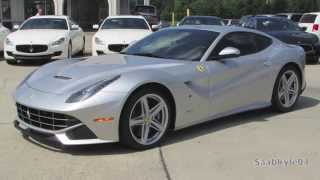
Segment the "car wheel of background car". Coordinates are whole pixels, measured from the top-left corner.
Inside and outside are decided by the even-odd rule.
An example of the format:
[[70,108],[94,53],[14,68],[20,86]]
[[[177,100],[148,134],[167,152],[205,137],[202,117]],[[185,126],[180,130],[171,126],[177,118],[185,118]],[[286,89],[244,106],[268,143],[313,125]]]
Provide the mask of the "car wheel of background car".
[[72,58],[72,43],[70,42],[68,46],[68,58]]
[[146,88],[139,91],[135,93],[130,97],[125,105],[121,115],[120,122],[120,143],[129,147],[136,149],[142,150],[147,149],[158,146],[165,138],[167,134],[172,117],[172,109],[170,106],[169,99],[166,94],[158,90],[151,88]]
[[6,60],[7,64],[12,65],[16,65],[18,63],[16,59],[11,59],[13,60]]
[[273,93],[272,102],[273,109],[280,112],[287,112],[291,111],[299,99],[301,87],[301,80],[299,76],[299,72],[296,67],[290,65],[285,67],[284,67],[279,74],[278,78],[277,78]]

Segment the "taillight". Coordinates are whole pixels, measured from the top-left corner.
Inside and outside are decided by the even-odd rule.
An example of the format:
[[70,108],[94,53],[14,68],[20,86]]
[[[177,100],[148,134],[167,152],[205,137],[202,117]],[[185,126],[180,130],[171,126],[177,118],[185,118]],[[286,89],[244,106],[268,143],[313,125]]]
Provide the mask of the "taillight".
[[319,24],[314,24],[312,30],[314,32],[319,30]]

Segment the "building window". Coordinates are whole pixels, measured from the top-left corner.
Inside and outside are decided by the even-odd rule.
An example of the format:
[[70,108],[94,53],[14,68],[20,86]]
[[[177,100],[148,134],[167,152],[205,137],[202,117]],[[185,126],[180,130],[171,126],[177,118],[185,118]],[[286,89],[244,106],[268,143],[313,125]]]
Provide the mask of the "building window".
[[53,15],[54,13],[54,5],[53,0],[26,0],[24,1],[25,13],[25,18],[28,18],[32,16],[39,15]]
[[6,21],[11,20],[11,9],[10,0],[0,0],[2,1],[1,4],[2,8],[1,6],[2,10],[2,17],[3,21]]

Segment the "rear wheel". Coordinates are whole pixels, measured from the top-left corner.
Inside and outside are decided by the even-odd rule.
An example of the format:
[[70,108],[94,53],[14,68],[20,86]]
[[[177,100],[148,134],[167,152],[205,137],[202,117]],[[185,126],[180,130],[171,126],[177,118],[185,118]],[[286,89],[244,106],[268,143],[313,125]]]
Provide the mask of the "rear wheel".
[[272,105],[275,110],[281,112],[286,112],[291,111],[297,102],[300,96],[301,84],[301,80],[299,77],[299,73],[297,69],[293,66],[286,66],[280,73],[277,79],[274,89],[272,100]]
[[163,141],[167,134],[172,117],[172,109],[170,105],[168,97],[163,93],[157,90],[150,88],[144,89],[137,92],[132,95],[127,102],[122,113],[120,121],[120,141],[122,144],[132,148],[142,150],[151,148],[159,145]]

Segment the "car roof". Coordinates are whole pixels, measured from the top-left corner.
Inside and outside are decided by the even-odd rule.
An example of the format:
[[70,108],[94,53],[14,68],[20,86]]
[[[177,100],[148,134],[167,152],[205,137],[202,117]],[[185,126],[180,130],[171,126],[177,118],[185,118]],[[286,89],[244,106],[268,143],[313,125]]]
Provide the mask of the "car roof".
[[304,15],[310,14],[315,15],[320,15],[320,12],[310,12],[308,13],[304,13]]
[[275,15],[303,15],[303,13],[278,13]]
[[196,15],[192,16],[187,16],[184,18],[209,18],[222,19],[220,17],[214,16],[203,16]]
[[107,17],[107,19],[118,18],[132,18],[141,19],[145,19],[143,16],[139,15],[119,15],[115,16],[111,16]]
[[66,19],[70,17],[66,16],[60,16],[50,15],[47,15],[43,16],[33,16],[28,19],[35,19],[48,18],[52,18],[52,19],[56,18],[61,19]]
[[258,32],[259,34],[259,31],[249,29],[237,26],[227,26],[209,25],[186,25],[177,27],[174,28],[183,29],[190,29],[203,30],[216,32],[221,33],[226,33],[238,31],[251,32]]

